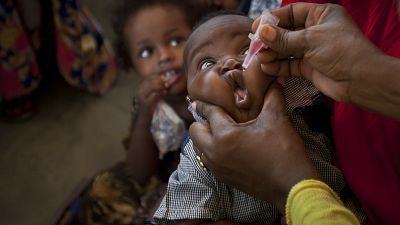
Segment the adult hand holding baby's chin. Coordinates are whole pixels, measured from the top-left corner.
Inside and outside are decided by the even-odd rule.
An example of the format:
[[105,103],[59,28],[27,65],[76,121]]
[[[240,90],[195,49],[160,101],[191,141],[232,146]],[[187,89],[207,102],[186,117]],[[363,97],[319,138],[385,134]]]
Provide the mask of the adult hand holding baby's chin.
[[195,122],[190,127],[190,132],[197,154],[202,156],[202,160],[217,178],[228,184],[236,187],[261,199],[273,202],[283,213],[286,198],[291,187],[302,179],[319,178],[305,151],[305,147],[301,139],[292,126],[285,109],[283,94],[279,84],[273,83],[265,96],[263,109],[257,119],[244,123],[238,124],[219,107],[201,102],[196,102],[196,112],[206,117],[208,122],[203,123]]

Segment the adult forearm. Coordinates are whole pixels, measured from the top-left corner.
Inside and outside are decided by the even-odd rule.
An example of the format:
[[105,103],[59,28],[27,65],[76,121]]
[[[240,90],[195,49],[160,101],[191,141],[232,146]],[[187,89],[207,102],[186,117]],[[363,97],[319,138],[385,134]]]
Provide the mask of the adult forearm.
[[388,56],[384,54],[375,54],[375,55],[361,59],[355,69],[357,72],[356,80],[352,84],[349,95],[351,103],[355,104],[359,106],[397,120],[400,120],[400,59]]

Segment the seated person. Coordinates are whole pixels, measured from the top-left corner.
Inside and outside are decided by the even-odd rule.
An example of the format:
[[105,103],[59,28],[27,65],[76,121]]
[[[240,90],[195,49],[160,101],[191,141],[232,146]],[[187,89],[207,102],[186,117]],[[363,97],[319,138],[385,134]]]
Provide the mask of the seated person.
[[[263,74],[257,57],[246,70],[242,69],[242,64],[249,47],[250,41],[247,34],[251,31],[252,20],[245,16],[226,14],[220,14],[206,20],[197,27],[189,37],[184,54],[184,63],[187,76],[187,90],[190,98],[219,106],[231,116],[236,122],[243,123],[256,119],[263,106],[265,94],[275,78]],[[219,181],[213,175],[201,162],[201,156],[196,155],[192,142],[189,137],[185,142],[185,146],[180,155],[180,162],[177,169],[170,177],[166,194],[154,216],[156,221],[161,224],[200,224],[205,222],[223,224],[281,224],[281,216],[275,206],[267,202],[259,200]],[[353,211],[361,222],[365,220],[364,214],[346,184],[342,172],[335,167],[331,165],[332,149],[332,144],[329,137],[329,115],[324,107],[322,96],[311,83],[301,78],[297,77],[287,79],[284,88],[284,93],[286,97],[286,107],[291,121],[307,147],[309,156],[324,182],[339,194],[346,207]],[[193,116],[198,119],[198,114]]]

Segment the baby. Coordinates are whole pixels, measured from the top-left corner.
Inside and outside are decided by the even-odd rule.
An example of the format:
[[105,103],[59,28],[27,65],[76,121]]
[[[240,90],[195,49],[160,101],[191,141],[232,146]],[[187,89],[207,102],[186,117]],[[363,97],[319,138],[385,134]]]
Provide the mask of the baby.
[[[255,119],[259,114],[262,108],[265,94],[274,78],[263,74],[256,58],[245,71],[241,66],[248,51],[250,42],[248,35],[251,30],[252,20],[245,16],[237,15],[222,14],[208,19],[196,28],[189,37],[184,54],[184,61],[187,77],[187,86],[189,97],[193,100],[197,100],[220,106],[226,112],[238,123],[242,123]],[[197,159],[192,142],[189,137],[185,142],[185,146],[180,156],[181,160],[176,171],[170,176],[167,192],[159,208],[155,214],[155,220],[161,224],[198,224],[206,222],[221,224],[281,224],[281,216],[275,206],[240,191],[217,180],[209,170],[204,169]],[[335,167],[331,165],[331,156],[332,146],[328,137],[315,119],[321,118],[321,110],[325,110],[322,103],[323,98],[311,83],[301,78],[289,78],[285,84],[286,107],[294,127],[301,136],[308,150],[309,155],[324,181],[332,187],[340,195],[346,206],[354,212],[362,222],[365,218],[364,214],[347,187],[342,173]]]

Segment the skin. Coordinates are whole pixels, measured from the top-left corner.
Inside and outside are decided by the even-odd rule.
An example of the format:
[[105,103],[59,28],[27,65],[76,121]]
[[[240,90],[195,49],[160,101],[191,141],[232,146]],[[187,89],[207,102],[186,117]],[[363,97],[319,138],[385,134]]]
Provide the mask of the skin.
[[265,93],[274,78],[265,75],[260,69],[256,60],[247,70],[243,71],[242,64],[249,48],[250,41],[248,37],[252,22],[249,18],[241,16],[230,15],[228,16],[219,16],[208,21],[198,28],[191,36],[189,40],[185,55],[187,60],[186,65],[188,65],[188,93],[192,100],[198,100],[219,106],[233,118],[237,122],[246,122],[256,118],[261,110]]
[[[350,103],[400,121],[400,112],[398,108],[400,104],[400,60],[386,55],[366,38],[346,11],[341,6],[330,4],[316,4],[296,3],[271,12],[280,19],[279,27],[265,25],[261,33],[261,38],[271,49],[259,55],[263,71],[268,74],[284,77],[291,76],[303,76],[312,81],[317,88],[326,95],[340,102]],[[258,24],[258,19],[254,24],[253,31]],[[294,60],[288,60],[289,56],[295,56]]]
[[281,86],[274,82],[267,91],[264,100],[262,110],[256,119],[245,123],[236,123],[220,107],[199,101],[195,102],[196,112],[207,118],[208,123],[200,123],[196,122],[191,125],[189,131],[198,155],[202,154],[202,160],[218,179],[258,198],[275,204],[282,214],[286,213],[284,207],[290,188],[303,179],[320,179],[318,174],[307,155],[305,146],[300,137],[293,128],[286,111]]
[[167,72],[174,70],[178,74],[163,84],[168,95],[181,95],[186,94],[186,79],[183,73],[182,68],[183,60],[182,55],[186,40],[190,32],[190,28],[186,21],[185,15],[177,8],[170,6],[156,6],[149,7],[139,11],[136,15],[128,20],[125,31],[126,36],[129,41],[130,54],[132,59],[133,64],[140,78],[145,79],[153,76],[158,77],[158,80],[163,81]]
[[[144,184],[158,171],[160,163],[158,156],[158,150],[152,138],[150,131],[151,120],[156,105],[159,100],[163,99],[173,107],[178,114],[188,125],[191,121],[191,117],[186,108],[185,96],[187,95],[186,86],[186,77],[183,72],[182,68],[183,60],[182,56],[186,40],[190,32],[190,27],[187,22],[185,15],[179,8],[167,5],[154,5],[142,9],[128,19],[124,30],[125,36],[129,45],[129,50],[132,62],[139,77],[138,102],[138,114],[136,119],[132,125],[130,135],[130,143],[127,158],[131,174],[138,182]],[[166,79],[169,72],[174,74],[170,79]]]
[[[233,124],[237,122],[248,124],[252,124],[261,122],[257,118],[265,103],[264,96],[274,82],[274,78],[267,76],[261,71],[259,62],[256,60],[251,63],[248,69],[243,72],[241,64],[243,63],[246,54],[250,43],[248,36],[251,26],[252,21],[246,17],[235,15],[223,15],[212,19],[203,24],[190,36],[185,53],[186,64],[188,69],[188,92],[192,99],[209,103],[220,111],[216,114],[210,113],[197,109],[210,120],[210,124],[204,123],[197,123],[190,127],[194,140],[202,139],[204,141],[195,143],[195,147],[202,149],[206,146],[209,140],[216,144],[211,138],[217,137],[224,138],[225,131],[229,135],[231,130],[222,131],[213,137],[200,135],[202,132],[193,133],[193,129],[204,129],[208,132],[213,128],[209,126],[220,126],[218,116],[223,111],[229,114],[223,118],[222,123],[226,120]],[[225,164],[240,157],[244,154],[249,154],[245,151],[237,152],[232,145],[228,144],[242,134],[237,133],[234,135],[230,136],[230,140],[224,140],[225,146],[220,145],[212,147],[222,148],[228,151],[231,150],[230,155],[223,160],[219,160],[218,164],[209,163],[208,156],[206,156],[207,164],[211,166],[211,170],[217,167],[224,169]],[[237,76],[237,80],[243,79],[243,84],[241,87],[246,94],[246,102],[241,101],[237,93],[232,86],[229,76]],[[291,128],[289,120],[284,107],[282,96],[273,96],[281,104],[281,108],[275,112],[283,115],[282,119],[278,121],[280,125],[288,124],[283,129]],[[222,220],[217,222],[200,220],[184,220],[177,224],[237,224],[230,221]],[[260,135],[259,129],[247,130],[240,130],[247,135]],[[260,182],[260,177],[251,181],[246,185],[252,185],[256,182]],[[286,137],[276,137],[276,140],[286,139]],[[241,171],[240,173],[250,173],[254,171]],[[216,176],[218,177],[222,174],[217,172]],[[276,165],[278,163],[275,162],[270,164]],[[274,134],[269,131],[268,135]],[[202,144],[197,147],[197,143]],[[268,120],[275,118],[269,117]],[[292,132],[293,136],[297,133]],[[212,153],[218,154],[218,151]],[[223,171],[229,173],[232,171]]]
[[[396,119],[400,118],[398,108],[400,95],[399,89],[400,60],[384,55],[366,39],[346,12],[340,6],[297,3],[271,12],[280,19],[279,27],[295,29],[293,31],[265,25],[261,33],[262,41],[271,48],[259,54],[258,58],[265,73],[284,77],[290,75],[302,75],[309,79],[325,94],[337,100],[356,104]],[[263,108],[256,120],[250,123],[235,123],[221,108],[200,101],[196,102],[196,112],[208,118],[208,124],[194,123],[190,128],[191,137],[198,151],[204,154],[203,160],[207,167],[221,180],[246,192],[273,203],[284,213],[284,207],[288,193],[293,185],[304,179],[318,179],[318,175],[305,154],[304,145],[292,127],[283,110],[282,96],[277,86],[273,85],[266,93]],[[253,25],[253,32],[258,24],[258,20]],[[294,56],[295,60],[288,60],[288,56]],[[268,148],[264,147],[268,142]]]

